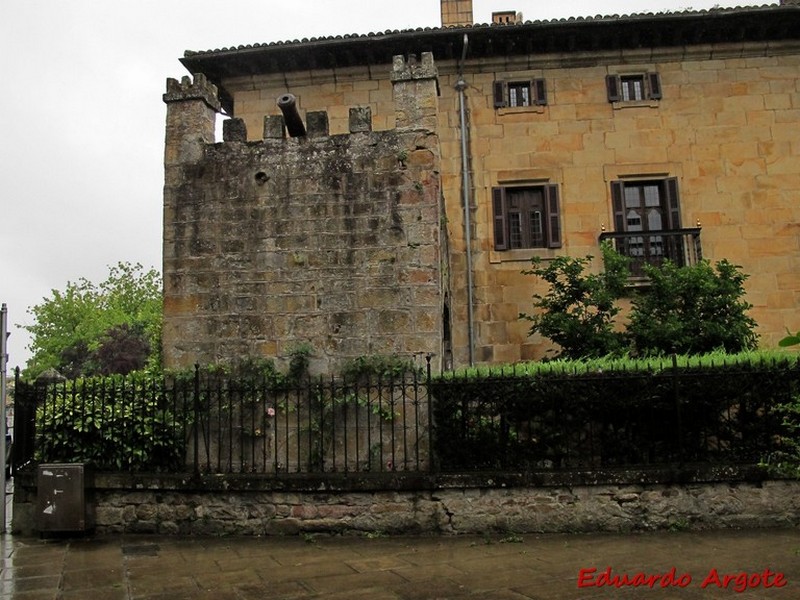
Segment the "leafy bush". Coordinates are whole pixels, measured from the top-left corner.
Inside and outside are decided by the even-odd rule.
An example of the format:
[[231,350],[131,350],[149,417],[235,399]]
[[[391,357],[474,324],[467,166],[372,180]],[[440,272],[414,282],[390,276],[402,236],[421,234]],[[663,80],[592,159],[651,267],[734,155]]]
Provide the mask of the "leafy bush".
[[[781,416],[785,433],[781,437],[782,449],[771,454],[764,463],[774,475],[787,477],[800,478],[800,391],[788,402],[778,406],[775,410],[777,414]],[[779,341],[779,347],[788,347],[800,345],[800,331],[793,334],[787,330],[788,335]]]
[[539,311],[531,315],[523,313],[519,317],[531,322],[530,335],[538,333],[556,342],[561,348],[561,356],[567,358],[593,357],[620,353],[624,347],[624,337],[615,327],[614,319],[621,310],[615,302],[623,295],[629,272],[626,259],[614,251],[610,244],[604,243],[601,249],[606,270],[598,274],[586,273],[594,258],[589,255],[579,259],[560,255],[544,266],[539,256],[531,260],[535,268],[522,272],[536,276],[550,284],[550,292],[546,295],[534,294],[534,307]]
[[37,435],[35,460],[39,462],[89,462],[100,470],[125,470],[136,471],[173,470],[182,464],[185,448],[185,424],[179,407],[169,404],[160,382],[112,377],[100,379],[84,379],[51,386],[45,399],[36,409]]
[[474,369],[435,378],[431,386],[436,427],[436,453],[443,469],[517,469],[589,468],[689,462],[754,463],[782,448],[777,437],[782,432],[781,417],[773,409],[800,391],[800,369],[797,361],[782,355],[716,355],[712,358],[680,357],[670,360],[627,361],[623,360],[558,361],[514,366],[500,370]]
[[726,260],[721,260],[713,267],[705,260],[695,265],[680,267],[668,261],[659,266],[645,266],[645,272],[649,280],[649,286],[634,298],[628,329],[633,351],[639,354],[700,354],[719,349],[732,353],[753,349],[757,346],[757,337],[754,331],[756,323],[746,312],[753,306],[743,300],[746,275]]
[[539,333],[561,346],[560,357],[575,359],[630,353],[638,356],[693,353],[702,354],[717,350],[734,353],[757,348],[756,322],[746,313],[752,306],[744,300],[746,275],[728,261],[719,261],[713,268],[706,260],[691,266],[678,266],[668,260],[657,266],[645,265],[648,284],[634,292],[627,330],[619,332],[614,320],[621,311],[617,301],[625,295],[629,276],[628,259],[621,256],[606,242],[602,246],[604,272],[588,273],[593,258],[557,257],[544,266],[538,257],[533,259],[534,268],[522,273],[536,275],[551,286],[546,295],[534,294],[534,315],[521,313],[520,318],[533,322],[529,334]]

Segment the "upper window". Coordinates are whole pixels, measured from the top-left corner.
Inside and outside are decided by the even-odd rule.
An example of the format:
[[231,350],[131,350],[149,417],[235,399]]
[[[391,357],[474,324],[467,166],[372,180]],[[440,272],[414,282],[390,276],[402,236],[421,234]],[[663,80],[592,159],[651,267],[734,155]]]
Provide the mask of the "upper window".
[[547,97],[546,84],[544,79],[535,79],[531,80],[511,81],[495,81],[494,86],[494,108],[515,107],[542,106],[547,104]]
[[505,250],[531,248],[552,248],[561,247],[561,230],[560,223],[558,189],[556,185],[548,185],[521,187],[500,187],[492,189],[492,202],[494,225],[494,250]]
[[627,74],[614,74],[606,76],[606,85],[609,102],[633,102],[647,100],[657,100],[662,98],[660,75],[654,71],[649,73]]

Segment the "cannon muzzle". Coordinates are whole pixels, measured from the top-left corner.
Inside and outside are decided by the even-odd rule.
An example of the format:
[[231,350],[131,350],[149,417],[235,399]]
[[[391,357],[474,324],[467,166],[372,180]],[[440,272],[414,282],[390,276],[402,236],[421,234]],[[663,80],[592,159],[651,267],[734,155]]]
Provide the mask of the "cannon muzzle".
[[296,98],[292,93],[288,93],[281,96],[277,99],[277,105],[283,114],[285,124],[290,137],[298,137],[306,135],[306,128],[298,112],[296,104]]

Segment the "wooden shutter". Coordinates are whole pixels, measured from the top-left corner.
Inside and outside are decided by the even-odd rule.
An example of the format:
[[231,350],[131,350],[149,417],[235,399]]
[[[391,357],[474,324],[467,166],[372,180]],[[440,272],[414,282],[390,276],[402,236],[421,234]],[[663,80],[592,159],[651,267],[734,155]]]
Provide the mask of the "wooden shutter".
[[614,216],[614,230],[617,232],[623,232],[626,230],[625,223],[624,188],[624,184],[620,181],[615,181],[611,183],[612,201],[612,205]]
[[560,212],[558,186],[554,184],[544,186],[545,196],[546,222],[548,241],[548,247],[553,248],[560,248],[562,245],[562,238],[560,220]]
[[533,103],[540,106],[547,105],[546,79],[541,78],[536,78],[531,83],[533,99]]
[[665,202],[667,217],[667,229],[680,229],[681,225],[680,204],[679,199],[677,178],[669,178],[664,181],[665,198]]
[[656,72],[649,72],[647,76],[649,87],[649,99],[662,99],[662,92],[660,78],[659,74]]
[[506,218],[505,195],[503,188],[492,188],[492,204],[494,231],[494,250],[508,250],[508,242],[506,232]]
[[500,108],[506,106],[505,91],[505,83],[501,81],[495,81],[493,90],[494,104],[494,108]]
[[618,75],[606,75],[606,83],[608,98],[608,102],[616,102],[622,100],[621,90],[621,86],[620,79]]

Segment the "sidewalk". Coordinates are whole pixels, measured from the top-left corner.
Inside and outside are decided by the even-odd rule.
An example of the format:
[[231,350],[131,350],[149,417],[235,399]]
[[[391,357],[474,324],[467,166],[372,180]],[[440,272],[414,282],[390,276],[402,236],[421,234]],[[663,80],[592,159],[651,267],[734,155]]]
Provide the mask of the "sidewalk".
[[[179,538],[144,536],[99,537],[73,540],[46,540],[5,536],[0,543],[3,559],[0,581],[0,599],[31,600],[127,600],[142,599],[161,600],[368,599],[372,600],[463,599],[531,600],[617,598],[696,598],[779,599],[800,598],[800,530],[754,530],[692,533],[685,532],[618,535],[540,535],[476,537],[393,537]],[[639,574],[644,574],[619,590],[608,582],[609,577]],[[749,573],[748,577],[730,580],[724,589],[725,574]]]

